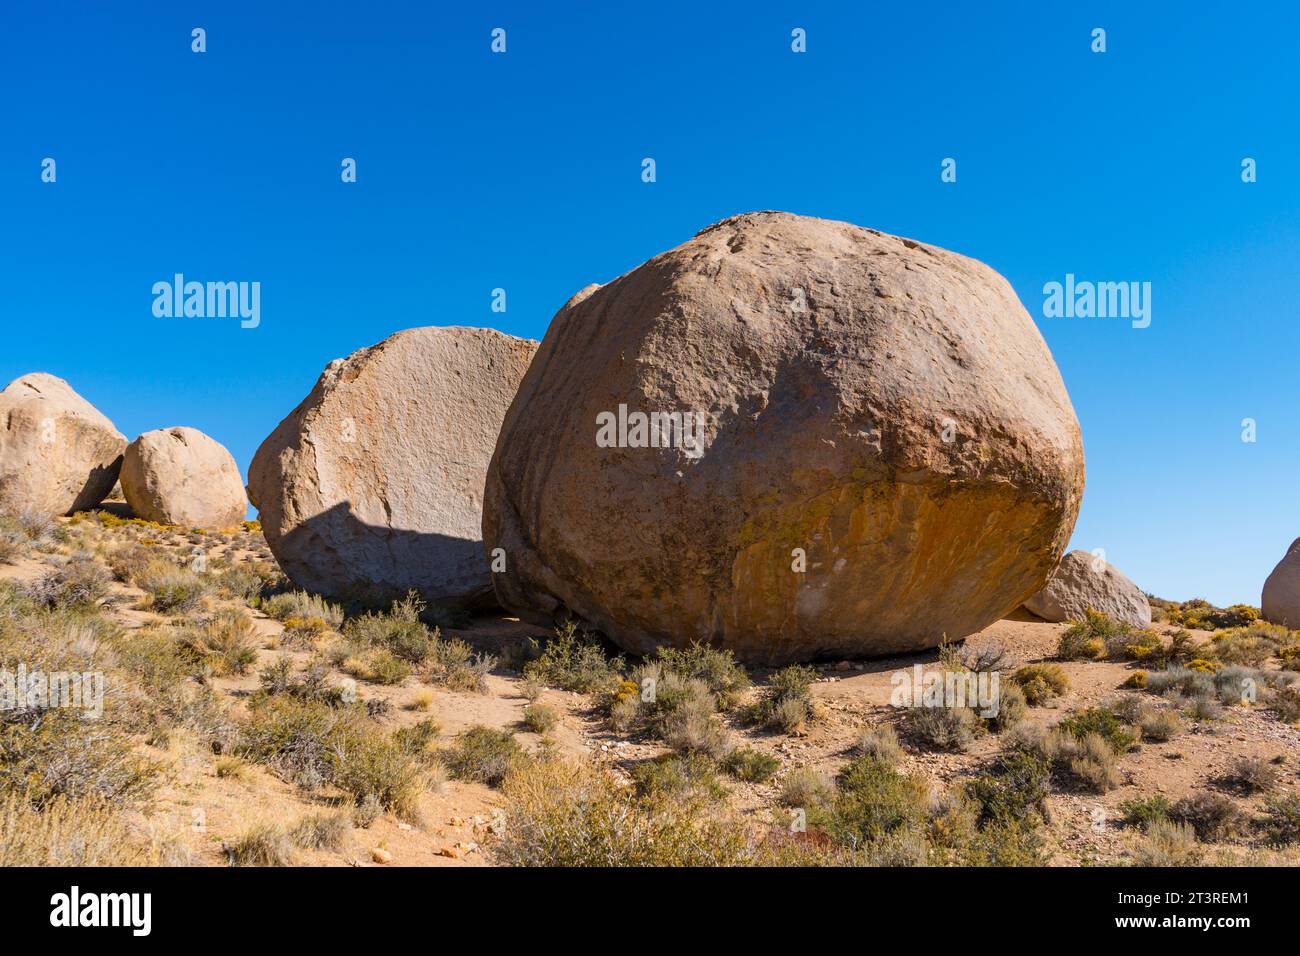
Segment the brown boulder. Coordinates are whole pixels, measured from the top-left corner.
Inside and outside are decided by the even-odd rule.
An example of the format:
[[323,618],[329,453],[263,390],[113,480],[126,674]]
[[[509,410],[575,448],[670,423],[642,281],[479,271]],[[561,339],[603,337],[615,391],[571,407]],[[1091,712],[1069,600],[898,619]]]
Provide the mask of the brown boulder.
[[493,576],[502,605],[540,623],[568,613],[582,618],[634,653],[697,640],[732,649],[742,659],[765,663],[918,650],[976,632],[1040,589],[1063,551],[1077,515],[1084,479],[1080,427],[1044,340],[1004,279],[983,264],[944,250],[842,223],[766,211],[727,219],[604,286],[585,289],[556,315],[503,423],[485,489],[484,544],[505,550],[506,570]]
[[493,603],[491,580],[483,554],[480,534],[483,481],[502,418],[538,344],[491,330],[453,327],[411,329],[329,364],[311,392],[259,447],[249,468],[249,494],[260,514],[263,531],[283,570],[301,587],[338,599],[385,602],[416,588],[427,602],[472,607]]
[[0,512],[34,511],[52,515],[63,515],[95,507],[108,495],[116,482],[126,440],[109,419],[76,393],[66,381],[45,373],[32,373],[17,379],[0,392]]
[[1261,596],[1261,615],[1265,620],[1294,629],[1300,629],[1300,537],[1293,542],[1285,555],[1266,579]]
[[202,432],[186,426],[145,432],[126,448],[120,479],[125,498],[138,517],[164,524],[210,529],[227,529],[238,525],[246,518],[247,500],[239,469],[227,449]]
[[1026,601],[1024,606],[1035,615],[1050,622],[1081,620],[1089,609],[1103,613],[1115,620],[1140,628],[1150,627],[1151,609],[1145,594],[1128,578],[1101,558],[1081,549],[1065,555],[1041,591]]

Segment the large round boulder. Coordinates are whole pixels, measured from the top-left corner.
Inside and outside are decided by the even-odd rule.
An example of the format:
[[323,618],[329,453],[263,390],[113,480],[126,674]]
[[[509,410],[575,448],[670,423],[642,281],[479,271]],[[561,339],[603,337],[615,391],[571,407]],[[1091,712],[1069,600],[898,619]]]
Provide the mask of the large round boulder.
[[839,222],[764,211],[728,219],[600,288],[587,288],[556,315],[503,423],[485,489],[484,544],[506,558],[494,581],[502,605],[536,622],[576,615],[634,653],[698,640],[730,649],[747,661],[772,664],[827,656],[876,655],[928,648],[973,633],[1001,617],[1039,589],[1065,549],[1085,482],[1080,428],[1045,342],[1006,281],[983,264],[941,249]]
[[1081,620],[1089,609],[1103,613],[1115,620],[1140,628],[1150,627],[1152,617],[1149,601],[1143,592],[1127,577],[1100,557],[1084,550],[1075,550],[1065,555],[1043,589],[1025,602],[1025,609],[1050,622]]
[[138,517],[164,524],[210,529],[224,529],[236,526],[246,517],[247,500],[239,468],[228,450],[201,431],[186,426],[145,432],[126,448],[120,478],[125,499]]
[[452,327],[410,329],[328,365],[308,396],[259,447],[249,468],[249,489],[269,545],[285,572],[298,586],[336,599],[383,603],[414,589],[429,603],[472,608],[494,604],[490,574],[483,553],[480,534],[483,484],[502,418],[538,344],[486,329]]
[[34,511],[51,515],[63,515],[95,507],[108,495],[116,482],[127,440],[109,419],[73,390],[66,381],[45,373],[32,373],[17,379],[0,392],[0,512]]
[[1300,629],[1300,537],[1291,544],[1287,552],[1265,581],[1261,598],[1261,616],[1268,621],[1295,629]]

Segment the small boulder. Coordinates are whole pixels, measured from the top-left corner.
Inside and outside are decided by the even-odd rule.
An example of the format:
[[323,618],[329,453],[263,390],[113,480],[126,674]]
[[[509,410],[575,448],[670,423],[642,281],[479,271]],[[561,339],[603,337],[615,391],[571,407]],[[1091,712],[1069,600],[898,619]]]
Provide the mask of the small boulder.
[[238,466],[226,448],[196,428],[176,427],[145,432],[126,448],[120,479],[125,498],[137,517],[163,524],[209,529],[224,529],[236,526],[246,517],[247,500]]
[[72,389],[66,381],[45,373],[32,373],[17,379],[0,392],[0,512],[34,511],[50,515],[63,515],[96,507],[109,494],[117,480],[127,439],[114,426],[112,422]]
[[484,479],[503,416],[538,344],[484,328],[412,328],[329,364],[308,396],[259,447],[249,468],[249,494],[257,508],[267,542],[285,572],[298,586],[335,599],[384,603],[415,589],[427,603],[472,608],[494,604],[489,566],[481,544],[481,516]]
[[1294,629],[1300,629],[1300,537],[1291,544],[1287,552],[1268,577],[1263,588],[1261,600],[1261,615],[1268,621]]
[[1065,555],[1042,590],[1024,603],[1025,609],[1050,622],[1082,619],[1088,609],[1103,613],[1113,619],[1138,628],[1150,627],[1151,609],[1145,594],[1128,578],[1101,558],[1083,550],[1075,550]]

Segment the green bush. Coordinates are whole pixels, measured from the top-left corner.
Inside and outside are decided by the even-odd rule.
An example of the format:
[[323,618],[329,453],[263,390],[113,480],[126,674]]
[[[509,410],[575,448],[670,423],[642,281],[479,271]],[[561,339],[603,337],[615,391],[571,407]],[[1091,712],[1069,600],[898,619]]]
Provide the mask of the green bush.
[[1012,675],[1012,679],[1021,689],[1028,704],[1032,706],[1039,706],[1069,691],[1069,682],[1066,673],[1059,665],[1047,663],[1023,665]]
[[1103,739],[1116,754],[1126,753],[1138,740],[1131,726],[1124,721],[1111,709],[1104,707],[1094,707],[1076,713],[1058,723],[1058,729],[1081,740],[1094,733]]
[[1088,609],[1083,620],[1072,623],[1058,640],[1057,657],[1063,660],[1094,660],[1103,657],[1107,649],[1128,638],[1133,632],[1129,625],[1112,619],[1103,613]]
[[478,782],[497,788],[508,774],[524,757],[524,751],[511,732],[475,725],[462,732],[451,746],[442,750],[439,756],[448,773],[455,779]]
[[572,621],[556,629],[554,638],[546,643],[539,656],[524,666],[524,675],[552,687],[573,692],[591,694],[611,691],[620,681],[625,668],[624,659],[620,656],[609,658],[595,637],[579,630]]
[[1170,815],[1171,805],[1167,798],[1161,795],[1135,798],[1122,802],[1119,809],[1123,815],[1122,821],[1125,826],[1147,830],[1153,823],[1167,821]]
[[745,782],[756,783],[765,782],[774,776],[780,765],[779,759],[772,755],[752,748],[736,749],[722,760],[722,768],[734,777]]
[[1300,795],[1290,793],[1269,798],[1265,806],[1265,818],[1270,837],[1276,844],[1289,845],[1300,842]]

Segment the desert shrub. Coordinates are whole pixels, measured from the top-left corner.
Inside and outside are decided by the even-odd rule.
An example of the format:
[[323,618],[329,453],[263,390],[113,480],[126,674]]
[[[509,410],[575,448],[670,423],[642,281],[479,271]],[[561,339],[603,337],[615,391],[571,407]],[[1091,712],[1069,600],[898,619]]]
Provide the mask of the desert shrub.
[[270,586],[272,572],[269,565],[261,563],[250,566],[234,566],[222,569],[213,576],[213,584],[222,596],[243,602],[250,603],[257,600],[265,588]]
[[1272,797],[1265,804],[1265,823],[1272,841],[1281,845],[1289,845],[1300,842],[1300,794],[1289,793]]
[[484,694],[488,693],[487,674],[496,666],[497,660],[494,656],[475,652],[466,641],[458,639],[449,640],[442,638],[439,631],[434,630],[426,673],[431,682],[447,687],[451,690]]
[[1136,849],[1134,863],[1139,866],[1158,867],[1170,867],[1193,866],[1200,862],[1200,853],[1194,829],[1187,824],[1169,820],[1158,819],[1150,822],[1146,829],[1145,837]]
[[319,813],[306,816],[297,821],[287,834],[292,844],[305,849],[335,851],[341,848],[352,825],[352,816],[347,813]]
[[997,713],[990,718],[990,723],[999,731],[1007,730],[1025,718],[1028,711],[1028,705],[1024,693],[1017,684],[1010,682],[999,682],[997,698]]
[[810,688],[818,673],[813,668],[802,665],[790,665],[773,673],[759,698],[748,710],[745,716],[749,723],[782,733],[791,733],[801,728],[811,715],[812,707]]
[[1212,676],[1201,671],[1189,669],[1182,664],[1168,666],[1164,670],[1149,672],[1147,679],[1147,689],[1154,694],[1166,695],[1175,691],[1188,697],[1201,693],[1214,695],[1214,682]]
[[959,858],[961,864],[967,866],[1015,867],[1040,867],[1048,864],[1040,828],[1027,820],[998,820],[983,827],[976,833]]
[[151,563],[155,560],[154,553],[151,549],[136,543],[121,545],[107,556],[107,565],[115,580],[128,584],[135,584],[148,570]]
[[1072,623],[1058,640],[1057,657],[1063,660],[1096,660],[1106,653],[1108,647],[1128,638],[1132,633],[1132,628],[1127,624],[1114,620],[1103,613],[1088,609],[1083,620]]
[[1148,672],[1141,670],[1136,670],[1122,683],[1121,687],[1132,689],[1146,689],[1147,685]]
[[404,709],[411,711],[427,711],[432,705],[435,699],[433,692],[427,689],[421,689],[415,693],[405,706]]
[[310,617],[306,618],[290,617],[283,621],[284,630],[281,639],[286,646],[302,646],[311,647],[315,641],[329,630],[327,623],[319,617]]
[[718,779],[716,773],[717,765],[710,759],[695,755],[666,754],[651,760],[639,762],[631,767],[631,778],[638,794],[644,796],[679,796],[695,793],[719,800],[726,795],[726,789]]
[[1237,759],[1229,770],[1219,781],[1223,785],[1251,795],[1270,791],[1275,788],[1279,780],[1279,773],[1276,765],[1264,759],[1253,757],[1242,757]]
[[[0,523],[0,564],[10,564],[15,563],[27,554],[27,546],[25,538],[6,528]],[[0,517],[2,523],[4,518]]]
[[1012,751],[1001,755],[991,768],[966,784],[963,794],[977,807],[980,822],[1010,823],[1022,819],[1032,812],[1043,818],[1046,797],[1050,791],[1052,764],[1044,755],[1023,751]]
[[679,753],[698,753],[720,760],[731,748],[726,727],[716,717],[717,697],[704,679],[684,675],[653,661],[637,666],[629,679],[615,684],[607,704],[611,726],[620,732],[639,731],[659,738]]
[[319,596],[303,591],[290,591],[262,597],[259,603],[259,609],[268,616],[282,622],[290,618],[319,618],[328,624],[331,629],[338,630],[343,624],[344,615],[341,607]]
[[904,711],[904,727],[908,736],[930,749],[949,751],[966,751],[981,728],[981,723],[975,712],[968,707],[946,706],[937,707],[915,706]]
[[1290,635],[1284,628],[1280,637],[1271,631],[1272,625],[1261,623],[1252,626],[1219,631],[1209,643],[1209,650],[1215,660],[1223,664],[1256,667],[1263,665]]
[[1087,732],[1080,736],[1059,728],[1023,741],[1018,745],[1028,752],[1042,756],[1049,762],[1054,774],[1065,780],[1099,793],[1105,793],[1120,785],[1122,781],[1114,749],[1099,733]]
[[216,777],[224,779],[242,779],[246,776],[247,764],[242,760],[236,757],[221,757],[216,761],[215,768]]
[[810,809],[824,807],[829,804],[834,795],[834,791],[829,781],[810,767],[800,767],[791,771],[782,779],[780,801],[784,806]]
[[1069,682],[1066,673],[1059,665],[1048,663],[1024,665],[1012,674],[1012,679],[1021,689],[1028,704],[1032,706],[1039,706],[1069,691]]
[[855,741],[854,748],[859,755],[873,758],[887,765],[894,766],[901,762],[904,755],[893,726],[882,724],[864,730]]
[[870,862],[888,862],[894,864],[925,863],[927,854],[926,832],[928,821],[929,787],[922,777],[902,774],[872,757],[860,757],[851,762],[838,776],[835,796],[824,811],[810,815],[832,840],[849,849],[862,852]]
[[555,629],[555,636],[546,643],[538,657],[524,665],[524,675],[552,687],[578,693],[601,693],[609,691],[618,684],[625,669],[624,659],[620,656],[610,658],[596,638],[579,628],[571,621]]
[[1183,700],[1187,715],[1198,721],[1209,721],[1219,719],[1223,713],[1223,707],[1212,693],[1199,693]]
[[1003,671],[1007,668],[1010,657],[1008,649],[1000,644],[983,645],[977,648],[964,643],[959,653],[958,660],[962,669],[977,673],[990,673]]
[[1171,807],[1169,814],[1171,820],[1190,825],[1200,839],[1208,842],[1230,838],[1239,832],[1245,821],[1244,814],[1233,800],[1220,794],[1204,791],[1178,801]]
[[1146,830],[1154,823],[1168,821],[1171,809],[1171,805],[1167,798],[1161,795],[1135,798],[1121,802],[1119,809],[1122,814],[1122,823],[1126,826]]
[[136,631],[127,633],[115,643],[114,654],[118,665],[137,679],[146,690],[156,693],[172,691],[188,677],[192,669],[192,662],[174,636],[156,628],[142,628]]
[[1283,723],[1293,724],[1300,721],[1300,693],[1295,686],[1288,686],[1277,689],[1267,696],[1266,701],[1267,705]]
[[507,866],[713,866],[776,865],[824,861],[824,853],[795,841],[766,839],[725,808],[706,800],[656,796],[640,796],[619,784],[607,771],[595,766],[550,759],[537,762],[525,772],[509,774],[502,787],[509,826],[492,848],[496,861]]
[[534,703],[526,706],[523,715],[523,724],[532,732],[543,735],[553,730],[560,720],[560,715],[554,707],[543,703]]
[[780,765],[779,759],[772,755],[752,748],[736,749],[722,760],[721,766],[727,773],[740,780],[752,783],[760,783],[773,778]]
[[24,588],[27,595],[36,605],[60,610],[93,610],[100,600],[106,596],[110,574],[102,565],[90,558],[73,558],[63,566],[44,575]]
[[336,756],[339,747],[365,733],[363,708],[357,705],[335,707],[321,701],[284,695],[267,695],[250,701],[250,716],[238,749],[244,755],[268,766],[277,776],[306,790],[314,790],[333,782],[337,765]]
[[451,777],[456,779],[478,782],[497,788],[510,771],[524,759],[524,751],[511,732],[477,725],[464,730],[451,746],[442,750],[438,756]]
[[257,652],[252,642],[255,631],[251,617],[241,609],[223,609],[208,621],[184,628],[179,635],[180,648],[200,669],[201,673],[212,676],[225,676],[231,674],[244,674],[257,659]]
[[1234,628],[1247,625],[1259,619],[1259,609],[1246,605],[1238,604],[1225,609],[1219,608],[1202,599],[1193,599],[1183,603],[1164,602],[1165,615],[1170,623],[1199,630],[1215,630],[1223,628]]
[[1077,749],[1070,758],[1068,766],[1071,775],[1096,793],[1105,793],[1121,785],[1122,777],[1117,766],[1116,755],[1111,744],[1098,734],[1091,733],[1077,740]]
[[735,660],[731,650],[721,650],[699,643],[693,643],[687,648],[660,647],[655,653],[654,660],[663,672],[676,674],[684,678],[702,681],[715,696],[718,709],[728,710],[735,705],[741,693],[751,685],[750,679],[745,671]]
[[[725,756],[732,747],[727,729],[716,716],[714,699],[701,680],[690,679],[685,682],[686,693],[679,701],[662,709],[659,721],[660,736],[669,747],[681,754],[700,754],[717,760]],[[661,685],[661,695],[664,685],[669,683],[667,678]]]
[[290,866],[293,862],[293,845],[288,834],[280,827],[269,824],[257,824],[245,831],[233,842],[226,847],[230,863],[237,866]]
[[206,580],[192,569],[178,566],[168,561],[155,559],[140,573],[135,582],[149,596],[151,609],[163,614],[184,614],[199,609],[210,585]]
[[388,686],[400,684],[413,673],[412,665],[386,648],[371,649],[361,657],[349,659],[347,670],[360,679]]
[[1146,661],[1157,659],[1163,654],[1164,648],[1163,637],[1156,631],[1149,628],[1113,638],[1107,645],[1107,652],[1113,657],[1127,660]]
[[412,590],[404,599],[392,602],[388,613],[370,612],[351,618],[343,625],[342,632],[345,638],[359,648],[370,648],[385,651],[408,664],[415,665],[423,663],[433,651],[433,638],[420,617],[426,606]]
[[1172,739],[1183,732],[1185,728],[1184,723],[1176,712],[1171,710],[1160,710],[1147,708],[1140,714],[1138,722],[1143,740],[1158,742],[1165,742]]
[[441,732],[441,725],[434,719],[428,718],[408,727],[402,728],[394,732],[393,739],[405,752],[422,760],[431,756],[431,746]]
[[156,865],[159,861],[156,849],[141,839],[140,835],[113,806],[95,798],[74,799],[59,796],[35,803],[24,794],[11,793],[0,798],[0,867],[39,866],[81,867]]
[[332,782],[352,797],[354,802],[359,805],[370,799],[377,801],[380,806],[408,818],[416,818],[421,770],[418,764],[401,742],[374,731],[339,738],[334,744],[330,755],[333,766]]
[[1058,725],[1058,729],[1080,740],[1094,734],[1100,737],[1111,749],[1115,754],[1122,754],[1131,748],[1137,741],[1133,728],[1111,709],[1106,707],[1094,707],[1076,713],[1062,720]]
[[22,792],[38,808],[62,796],[74,800],[93,798],[115,806],[137,806],[147,801],[160,782],[160,767],[136,754],[133,740],[125,728],[112,719],[87,720],[71,708],[33,711],[0,711],[0,792]]

